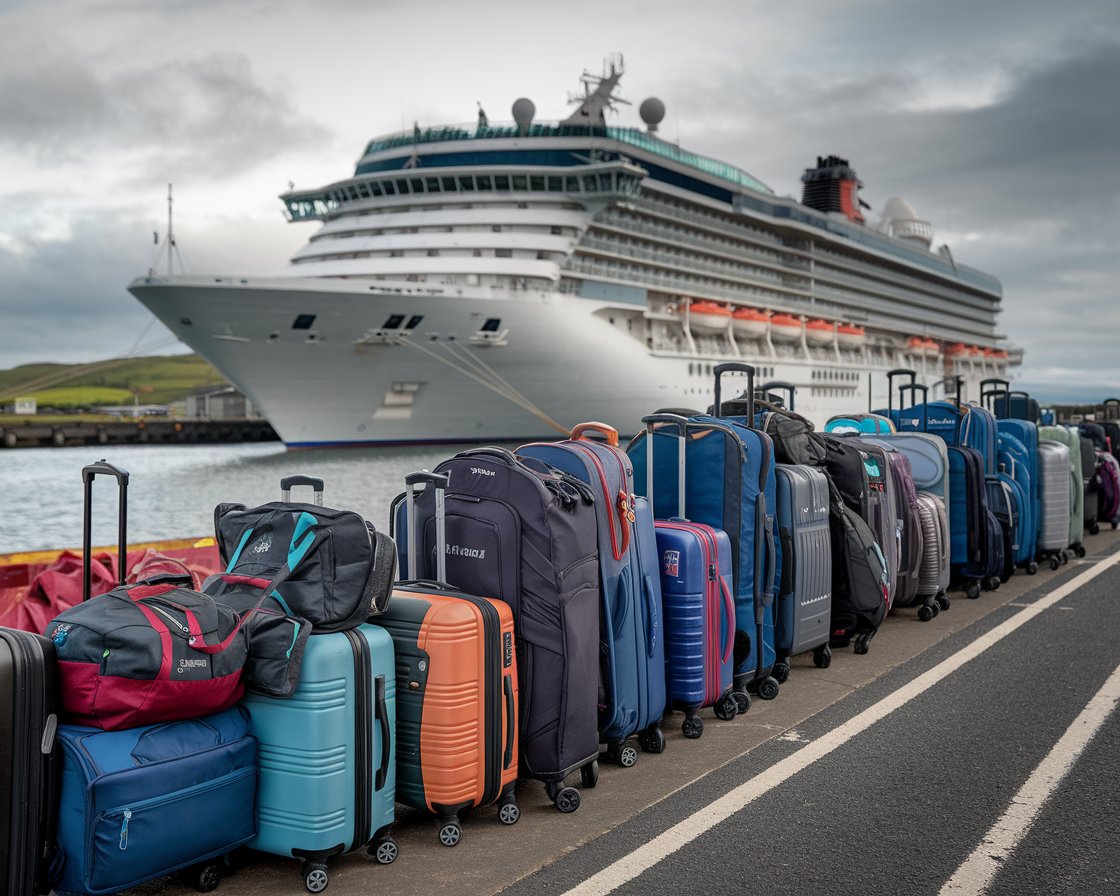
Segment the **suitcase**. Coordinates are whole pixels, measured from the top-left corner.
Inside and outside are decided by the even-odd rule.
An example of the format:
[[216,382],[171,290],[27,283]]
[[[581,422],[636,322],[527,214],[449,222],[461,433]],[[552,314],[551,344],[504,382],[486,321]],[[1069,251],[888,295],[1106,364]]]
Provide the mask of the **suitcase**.
[[1052,425],[1039,428],[1039,439],[1059,442],[1067,446],[1069,458],[1070,515],[1067,548],[1079,557],[1084,557],[1086,552],[1081,542],[1084,534],[1084,490],[1081,465],[1080,435],[1066,426]]
[[[461,593],[446,584],[444,498],[436,493],[436,582],[398,582],[386,610],[376,622],[392,636],[396,658],[397,684],[396,801],[440,816],[438,838],[446,846],[455,846],[461,838],[460,814],[498,801],[498,819],[505,824],[515,824],[520,814],[515,795],[517,776],[518,693],[512,612],[505,602]],[[406,476],[407,521],[414,520],[414,488],[424,483],[440,492],[447,490],[447,477],[420,471]],[[417,568],[414,538],[410,532],[407,572]]]
[[[1079,447],[1081,455],[1081,472],[1083,487],[1083,527],[1092,535],[1099,535],[1099,478],[1097,472],[1096,450],[1092,438],[1081,431],[1079,441]],[[1078,434],[1078,430],[1073,430],[1074,434]]]
[[[749,706],[751,698],[744,692],[732,692],[734,663],[735,611],[732,591],[731,542],[724,531],[689,521],[685,516],[688,419],[668,413],[645,416],[644,490],[651,506],[662,506],[661,493],[677,494],[677,503],[674,518],[654,522],[659,567],[665,635],[666,683],[669,707],[685,713],[682,732],[690,740],[702,736],[705,724],[696,711],[711,705],[718,719],[729,720]],[[660,444],[667,445],[672,431],[677,474],[672,485],[656,475],[655,453]],[[666,517],[675,512],[665,509]]]
[[894,422],[886,415],[870,414],[846,414],[833,416],[825,424],[824,431],[829,433],[870,435],[889,434],[896,431]]
[[773,675],[781,683],[788,679],[790,657],[812,650],[814,663],[819,668],[827,668],[831,662],[830,633],[832,578],[828,483],[824,473],[810,466],[778,464],[776,468],[776,520],[779,563],[779,582],[776,601],[776,662]]
[[[896,513],[899,523],[899,564],[895,598],[895,604],[900,607],[909,607],[919,605],[928,607],[935,616],[941,606],[933,599],[923,599],[918,590],[919,569],[924,549],[923,540],[924,536],[918,504],[917,489],[913,479],[911,466],[907,456],[888,443],[879,446],[885,451],[896,502]],[[919,613],[919,619],[925,621],[926,614]]]
[[862,453],[868,484],[867,502],[870,515],[866,519],[876,533],[877,539],[888,562],[889,574],[889,609],[894,606],[898,593],[902,555],[902,532],[903,522],[899,516],[899,502],[887,455],[887,450],[880,445],[859,439],[852,440]]
[[1103,521],[1109,523],[1114,530],[1120,525],[1120,463],[1108,452],[1098,452],[1098,473],[1100,481],[1100,509]]
[[[923,597],[932,597],[940,609],[948,609],[949,600],[945,595],[950,584],[949,527],[945,508],[939,497],[927,492],[918,492],[918,505],[923,535],[922,541],[923,549],[921,562],[919,568],[918,594]],[[919,608],[919,618],[935,616],[931,608],[925,613]]]
[[1048,561],[1051,568],[1056,570],[1063,559],[1068,560],[1066,549],[1069,543],[1071,510],[1070,466],[1069,449],[1066,444],[1041,438],[1038,446],[1039,468],[1040,517],[1037,544],[1039,561]]
[[289,698],[249,694],[241,702],[251,715],[251,732],[260,742],[260,788],[257,803],[257,834],[249,844],[252,849],[303,860],[301,871],[307,889],[316,893],[327,887],[329,858],[363,848],[380,863],[388,864],[397,857],[397,847],[388,831],[394,819],[395,775],[396,673],[393,643],[387,632],[373,625],[365,624],[340,632],[312,635],[307,642],[297,688]]
[[0,844],[0,883],[4,884],[2,892],[11,896],[37,896],[48,892],[47,867],[54,855],[57,808],[58,753],[55,742],[58,707],[57,670],[53,644],[39,635],[0,627]]
[[[599,676],[599,578],[594,495],[584,483],[533,458],[520,458],[504,448],[487,447],[468,450],[438,464],[433,472],[450,476],[446,498],[446,576],[463,593],[486,595],[508,603],[513,613],[519,682],[520,774],[543,782],[549,797],[561,812],[571,812],[579,807],[580,790],[563,784],[565,777],[578,770],[586,787],[596,782],[599,751],[597,712]],[[415,501],[417,578],[435,578],[435,495],[426,490]]]
[[59,857],[52,867],[52,884],[58,893],[109,894],[183,870],[201,890],[214,890],[220,879],[223,861],[234,849],[250,841],[256,832],[254,805],[258,781],[258,746],[245,711],[237,706],[216,715],[114,731],[70,725],[58,726],[62,763],[58,833]]
[[[624,451],[618,449],[618,431],[602,423],[583,423],[573,428],[570,440],[523,445],[516,450],[520,456],[537,458],[585,482],[595,493],[601,595],[600,646],[602,672],[599,720],[599,738],[607,747],[607,756],[627,768],[637,762],[637,751],[625,741],[636,734],[642,748],[659,754],[665,746],[659,724],[666,708],[664,643],[660,635],[661,594],[653,532],[653,518],[646,499],[635,497],[633,466]],[[588,432],[599,432],[606,441],[587,439]],[[643,557],[643,544],[649,548],[649,557]]]

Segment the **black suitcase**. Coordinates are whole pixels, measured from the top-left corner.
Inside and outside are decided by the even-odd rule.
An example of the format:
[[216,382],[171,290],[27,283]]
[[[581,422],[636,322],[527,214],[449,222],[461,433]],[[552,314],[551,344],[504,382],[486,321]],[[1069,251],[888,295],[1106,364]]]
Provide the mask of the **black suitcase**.
[[58,763],[55,742],[57,723],[57,670],[54,646],[49,640],[35,634],[0,628],[0,845],[0,891],[9,896],[30,896],[47,893],[46,871],[55,850]]
[[[465,593],[493,597],[510,604],[514,620],[520,693],[520,762],[523,775],[544,782],[550,799],[564,813],[579,808],[579,790],[563,786],[564,777],[579,770],[585,786],[594,786],[598,774],[599,606],[599,574],[594,496],[585,484],[534,459],[521,458],[501,448],[477,448],[440,463],[433,472],[450,476],[445,498],[447,583]],[[429,581],[437,576],[435,489],[422,492],[415,501],[416,565],[408,574]],[[407,537],[398,542],[398,550],[408,550]]]

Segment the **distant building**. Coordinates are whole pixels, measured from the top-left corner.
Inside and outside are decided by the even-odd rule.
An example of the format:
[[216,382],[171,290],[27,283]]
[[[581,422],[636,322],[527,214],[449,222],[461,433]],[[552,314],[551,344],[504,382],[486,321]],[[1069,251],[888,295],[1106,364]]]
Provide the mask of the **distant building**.
[[33,397],[19,397],[14,400],[14,413],[20,415],[37,415],[37,400]]
[[263,419],[261,414],[245,396],[232,386],[202,388],[189,395],[181,402],[175,402],[172,407],[173,415],[189,419],[228,420],[250,420]]

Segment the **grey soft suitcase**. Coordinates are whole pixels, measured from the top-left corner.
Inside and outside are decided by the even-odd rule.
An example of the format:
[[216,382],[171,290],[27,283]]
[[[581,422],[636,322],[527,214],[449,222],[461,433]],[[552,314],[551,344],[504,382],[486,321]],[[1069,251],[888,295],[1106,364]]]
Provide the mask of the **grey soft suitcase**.
[[[928,492],[919,492],[917,498],[922,530],[922,555],[918,572],[918,595],[923,598],[932,598],[939,609],[946,609],[950,606],[946,594],[950,581],[950,537],[947,514],[941,499]],[[919,619],[925,620],[937,615],[927,600],[926,606],[919,610]]]
[[810,466],[777,464],[776,469],[776,529],[780,550],[779,582],[776,606],[776,662],[773,675],[781,683],[789,677],[789,657],[813,650],[816,667],[824,668],[830,664],[831,651],[829,646],[832,586],[832,568],[828,481],[823,471]]
[[1052,568],[1056,569],[1064,550],[1069,545],[1071,512],[1070,505],[1070,469],[1069,448],[1064,444],[1046,439],[1040,439],[1038,451],[1039,465],[1041,511],[1037,546],[1040,558],[1048,557]]
[[872,528],[889,567],[889,606],[893,607],[898,588],[898,578],[902,548],[901,539],[902,522],[898,517],[897,509],[898,503],[886,449],[880,444],[859,439],[852,442],[863,452],[869,487],[868,502],[870,510]]

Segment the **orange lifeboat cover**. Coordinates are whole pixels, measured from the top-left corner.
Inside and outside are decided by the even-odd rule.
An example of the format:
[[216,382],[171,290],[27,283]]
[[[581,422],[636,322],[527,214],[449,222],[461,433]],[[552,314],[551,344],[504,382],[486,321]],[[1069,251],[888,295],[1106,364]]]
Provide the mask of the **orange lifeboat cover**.
[[732,312],[732,317],[737,320],[754,321],[764,322],[770,319],[768,315],[755,309],[747,308],[738,308]]
[[694,313],[723,315],[730,316],[732,312],[727,307],[714,302],[706,301],[700,301],[691,303],[691,311]]
[[783,314],[777,314],[771,318],[771,324],[782,327],[795,327],[800,328],[801,324],[799,320],[791,315]]
[[806,325],[807,329],[826,331],[831,331],[834,329],[834,325],[830,322],[820,319],[815,319],[809,321]]
[[841,324],[837,327],[837,331],[842,334],[849,335],[854,335],[861,336],[865,334],[864,328],[859,326],[846,324]]

